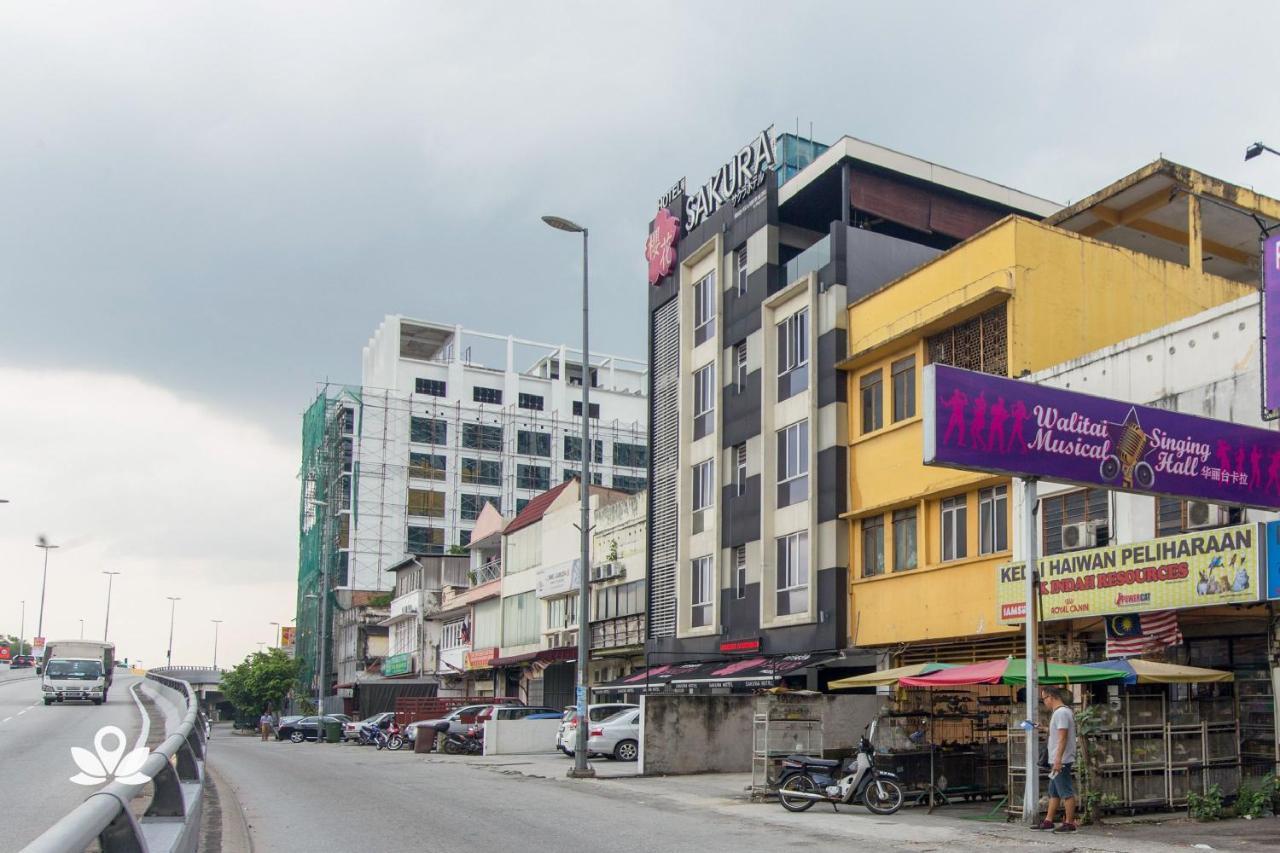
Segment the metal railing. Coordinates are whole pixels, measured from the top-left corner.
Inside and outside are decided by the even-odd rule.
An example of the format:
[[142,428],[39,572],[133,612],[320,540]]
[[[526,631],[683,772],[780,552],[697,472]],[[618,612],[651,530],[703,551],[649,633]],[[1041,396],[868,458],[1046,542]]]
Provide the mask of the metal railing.
[[97,842],[103,853],[191,853],[198,848],[204,788],[208,727],[194,690],[186,681],[149,673],[147,678],[168,689],[181,693],[186,698],[187,710],[177,730],[149,755],[139,772],[149,777],[154,788],[151,801],[140,819],[134,817],[130,804],[148,784],[111,783],[92,793],[85,801],[24,848],[24,853],[79,853]]

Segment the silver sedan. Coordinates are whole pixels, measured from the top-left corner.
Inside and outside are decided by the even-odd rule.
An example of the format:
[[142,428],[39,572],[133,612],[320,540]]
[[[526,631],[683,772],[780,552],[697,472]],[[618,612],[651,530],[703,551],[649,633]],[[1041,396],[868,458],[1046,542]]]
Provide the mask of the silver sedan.
[[599,754],[622,761],[637,761],[640,724],[640,709],[622,711],[598,723],[592,723],[589,731],[588,750],[589,754]]

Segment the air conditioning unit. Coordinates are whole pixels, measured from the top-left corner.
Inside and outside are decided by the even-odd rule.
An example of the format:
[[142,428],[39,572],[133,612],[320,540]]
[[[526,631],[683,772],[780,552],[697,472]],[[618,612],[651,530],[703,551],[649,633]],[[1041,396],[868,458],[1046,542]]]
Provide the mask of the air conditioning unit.
[[1064,525],[1061,529],[1061,538],[1063,550],[1077,550],[1095,547],[1102,543],[1107,539],[1105,522],[1094,521]]
[[620,578],[625,577],[625,568],[622,563],[614,562],[606,564],[606,578]]
[[1224,523],[1225,512],[1223,508],[1215,504],[1195,500],[1186,502],[1186,530],[1196,530],[1219,526]]
[[590,581],[599,581],[604,579],[604,570],[607,564],[591,566],[590,577]]

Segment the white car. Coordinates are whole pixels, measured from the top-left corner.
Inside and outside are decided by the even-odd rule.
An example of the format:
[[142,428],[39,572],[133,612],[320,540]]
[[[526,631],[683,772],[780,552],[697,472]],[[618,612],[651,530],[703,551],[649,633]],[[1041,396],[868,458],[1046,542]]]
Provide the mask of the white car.
[[640,711],[637,709],[618,713],[600,722],[591,724],[589,733],[588,748],[589,754],[600,754],[616,760],[629,761],[637,761],[640,723]]
[[[573,755],[577,741],[577,729],[576,706],[571,706],[566,708],[556,739],[556,748],[567,755]],[[624,710],[638,709],[638,705],[625,703],[604,703],[588,706],[588,720],[593,723],[602,721]]]
[[481,711],[495,704],[502,706],[516,704],[511,702],[481,704],[466,706],[456,709],[442,718],[429,720],[414,721],[405,727],[405,737],[411,742],[415,742],[418,728],[430,729],[435,723],[448,721],[450,733],[462,735],[466,733],[468,728],[474,724]]

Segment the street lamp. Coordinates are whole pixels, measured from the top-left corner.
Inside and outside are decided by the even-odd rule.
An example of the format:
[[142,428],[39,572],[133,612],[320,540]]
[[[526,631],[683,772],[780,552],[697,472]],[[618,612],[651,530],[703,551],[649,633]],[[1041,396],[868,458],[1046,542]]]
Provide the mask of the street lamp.
[[589,778],[595,775],[587,762],[589,727],[587,719],[589,671],[589,642],[590,638],[589,609],[590,536],[589,519],[591,442],[589,424],[589,393],[592,382],[590,369],[589,342],[588,229],[562,217],[545,215],[541,218],[547,225],[558,230],[582,234],[583,242],[582,326],[581,427],[580,531],[581,539],[578,629],[578,679],[576,700],[578,720],[574,767],[566,774],[572,778]]
[[1247,161],[1259,156],[1265,151],[1273,154],[1280,155],[1280,151],[1270,147],[1259,141],[1249,146],[1246,150],[1244,159]]
[[24,651],[23,651],[25,639],[25,600],[20,601],[21,608],[19,646],[18,653],[23,655]]
[[213,652],[213,669],[217,672],[217,658],[218,636],[219,625],[221,624],[223,620],[217,619],[213,619],[209,620],[215,625],[215,630]]
[[84,638],[84,619],[79,619],[80,627],[80,634],[79,638],[82,639]]
[[106,614],[104,618],[104,642],[108,641],[108,633],[110,610],[112,588],[114,577],[122,572],[116,571],[107,571],[105,570],[101,572],[108,576],[109,581],[106,605]]
[[37,539],[36,547],[40,548],[44,551],[40,607],[38,621],[37,637],[43,638],[43,615],[47,577],[47,568],[49,551],[60,546],[49,543],[46,536],[42,534]]
[[168,648],[166,658],[166,666],[171,666],[172,649],[174,628],[174,620],[176,609],[176,602],[182,598],[170,596],[166,598],[171,601],[171,621]]

